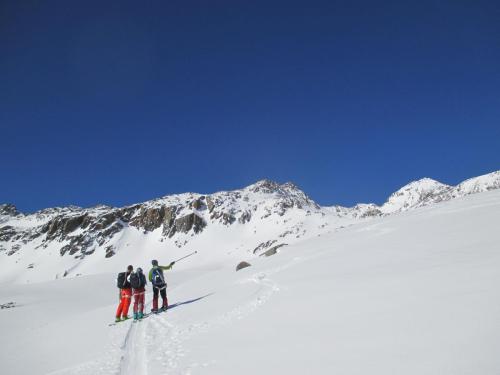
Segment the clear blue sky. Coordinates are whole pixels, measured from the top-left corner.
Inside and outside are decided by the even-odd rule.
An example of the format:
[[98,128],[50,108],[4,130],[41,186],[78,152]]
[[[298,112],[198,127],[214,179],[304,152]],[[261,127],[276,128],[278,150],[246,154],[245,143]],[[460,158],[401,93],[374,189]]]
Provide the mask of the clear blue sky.
[[121,206],[177,192],[194,191],[204,193],[243,187],[262,178],[295,182],[320,204],[382,203],[389,194],[411,180],[427,176],[452,184],[473,176],[500,169],[500,1],[234,1],[4,1],[0,2],[0,202],[12,202],[25,211],[70,204],[89,206],[99,203]]

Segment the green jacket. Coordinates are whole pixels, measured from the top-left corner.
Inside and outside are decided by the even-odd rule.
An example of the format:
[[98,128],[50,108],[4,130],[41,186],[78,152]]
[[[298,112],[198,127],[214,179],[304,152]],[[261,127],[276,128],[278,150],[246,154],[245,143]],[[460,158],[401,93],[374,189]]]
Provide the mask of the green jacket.
[[167,266],[153,266],[149,272],[148,278],[151,283],[152,281],[152,276],[153,270],[158,268],[162,270],[169,270],[171,269],[173,265],[169,265]]

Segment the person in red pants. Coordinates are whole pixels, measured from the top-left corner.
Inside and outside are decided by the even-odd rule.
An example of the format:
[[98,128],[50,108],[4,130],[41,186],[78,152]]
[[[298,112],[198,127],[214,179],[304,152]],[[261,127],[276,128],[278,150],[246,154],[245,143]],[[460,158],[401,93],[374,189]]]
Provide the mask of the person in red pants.
[[119,273],[117,282],[120,289],[119,300],[120,301],[116,312],[116,322],[119,322],[121,320],[128,320],[128,311],[130,306],[132,294],[132,290],[130,282],[130,276],[133,270],[133,266],[129,265],[126,272]]
[[144,315],[144,306],[145,294],[146,278],[141,268],[137,268],[136,272],[131,274],[130,278],[130,282],[132,287],[132,293],[134,300],[133,310],[134,316],[134,320],[142,319]]

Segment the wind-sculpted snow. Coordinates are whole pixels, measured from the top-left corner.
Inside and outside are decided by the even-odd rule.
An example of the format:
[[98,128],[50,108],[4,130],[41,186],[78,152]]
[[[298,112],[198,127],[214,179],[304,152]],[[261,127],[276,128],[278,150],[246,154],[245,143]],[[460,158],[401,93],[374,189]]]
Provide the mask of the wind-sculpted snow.
[[[470,179],[454,187],[426,178],[408,184],[390,196],[384,205],[360,204],[350,208],[338,206],[321,207],[292,183],[279,184],[268,180],[263,180],[240,190],[226,191],[210,194],[187,193],[167,196],[142,203],[120,208],[101,205],[89,209],[74,206],[50,208],[30,214],[22,214],[12,205],[0,204],[0,257],[7,260],[0,263],[0,280],[21,282],[42,280],[93,273],[102,268],[111,269],[117,264],[123,265],[131,256],[133,250],[132,258],[165,255],[173,256],[185,250],[209,249],[212,261],[224,260],[229,255],[239,262],[245,257],[276,254],[272,247],[289,245],[307,238],[319,236],[360,221],[407,211],[476,193],[500,188],[500,171]],[[136,252],[146,247],[152,250],[140,254]]]

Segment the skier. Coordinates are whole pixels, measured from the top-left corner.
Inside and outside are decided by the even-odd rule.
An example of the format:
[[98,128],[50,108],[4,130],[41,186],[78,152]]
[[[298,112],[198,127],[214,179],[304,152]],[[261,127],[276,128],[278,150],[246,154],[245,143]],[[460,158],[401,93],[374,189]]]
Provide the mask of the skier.
[[130,275],[130,281],[132,288],[132,293],[134,300],[133,310],[133,314],[134,320],[142,319],[144,315],[144,307],[145,287],[147,283],[146,278],[141,268],[137,268],[136,272]]
[[118,274],[117,284],[120,289],[119,300],[120,301],[116,312],[116,322],[120,322],[120,320],[128,320],[128,312],[131,300],[132,291],[130,281],[130,276],[133,270],[133,266],[129,265],[126,272],[122,272]]
[[163,270],[167,270],[171,269],[175,262],[171,262],[168,266],[159,266],[157,260],[152,260],[153,267],[149,273],[149,280],[153,286],[153,307],[151,311],[154,313],[158,313],[158,302],[159,294],[161,294],[162,300],[162,311],[166,311],[168,306],[168,302],[166,293],[166,289],[167,285],[164,278]]

